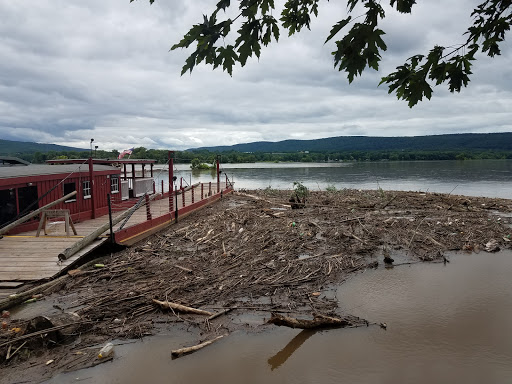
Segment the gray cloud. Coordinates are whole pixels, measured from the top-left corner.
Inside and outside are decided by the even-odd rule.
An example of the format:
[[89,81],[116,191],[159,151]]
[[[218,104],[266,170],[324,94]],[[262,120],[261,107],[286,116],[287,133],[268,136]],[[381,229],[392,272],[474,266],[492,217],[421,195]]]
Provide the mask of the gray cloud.
[[0,138],[46,142],[87,148],[91,137],[103,149],[120,149],[141,145],[151,148],[182,149],[201,146],[226,145],[259,140],[308,139],[341,135],[379,135],[388,136],[472,132],[511,131],[512,74],[508,69],[512,53],[510,41],[504,46],[503,56],[492,60],[484,56],[475,65],[472,83],[459,94],[450,95],[445,86],[436,87],[434,98],[411,109],[378,85],[380,78],[413,54],[426,52],[436,44],[450,46],[464,41],[462,34],[470,23],[469,12],[479,2],[474,0],[432,1],[417,4],[412,15],[400,15],[386,7],[387,17],[382,25],[389,50],[384,54],[381,72],[369,70],[349,85],[345,74],[334,70],[331,55],[334,43],[322,45],[333,23],[345,17],[345,7],[339,2],[321,3],[320,18],[313,20],[311,31],[306,30],[291,38],[282,35],[280,43],[263,50],[260,60],[253,59],[243,68],[236,67],[233,78],[221,71],[202,66],[195,69],[192,75],[179,76],[188,51],[169,51],[170,46],[179,40],[192,24],[201,20],[202,14],[212,11],[216,1],[158,0],[151,6],[144,0],[129,4],[128,0],[101,1],[56,0],[51,2],[28,0],[21,2],[0,0],[0,11],[3,16],[0,35]]

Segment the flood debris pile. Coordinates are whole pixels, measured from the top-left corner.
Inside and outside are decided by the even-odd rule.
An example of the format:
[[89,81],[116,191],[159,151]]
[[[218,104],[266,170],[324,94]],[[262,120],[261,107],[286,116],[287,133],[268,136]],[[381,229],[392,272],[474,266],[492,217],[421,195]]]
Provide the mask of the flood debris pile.
[[329,313],[337,308],[337,299],[326,293],[333,284],[341,282],[349,273],[377,266],[384,258],[401,259],[406,262],[441,260],[447,250],[479,251],[492,241],[495,246],[493,250],[510,246],[508,221],[494,212],[512,212],[512,204],[509,200],[474,198],[426,193],[346,190],[332,193],[324,192],[310,193],[304,209],[291,209],[288,203],[290,192],[269,190],[235,194],[156,235],[136,246],[114,255],[105,262],[105,267],[74,277],[66,282],[65,291],[76,294],[74,302],[79,315],[103,324],[94,326],[96,332],[119,337],[138,337],[151,331],[153,314],[162,312],[152,299],[171,301],[191,307],[213,310],[232,307],[296,313]]
[[[225,197],[218,203],[196,213],[139,244],[109,257],[97,268],[71,272],[51,297],[62,311],[75,313],[83,323],[80,329],[81,340],[76,349],[90,337],[99,342],[121,338],[135,338],[151,334],[159,324],[177,322],[200,328],[204,335],[214,337],[237,328],[231,313],[243,311],[261,312],[268,319],[272,313],[275,320],[282,314],[300,319],[308,318],[319,319],[340,316],[334,287],[351,273],[383,265],[385,258],[388,265],[426,261],[446,261],[446,251],[494,251],[511,246],[511,220],[506,214],[512,212],[512,200],[467,197],[432,193],[347,190],[309,193],[302,209],[291,209],[290,201],[291,191],[266,190],[245,191]],[[8,329],[0,332],[0,342],[15,339]],[[205,313],[183,313],[182,307],[196,309]],[[365,324],[364,319],[350,319],[350,324]]]

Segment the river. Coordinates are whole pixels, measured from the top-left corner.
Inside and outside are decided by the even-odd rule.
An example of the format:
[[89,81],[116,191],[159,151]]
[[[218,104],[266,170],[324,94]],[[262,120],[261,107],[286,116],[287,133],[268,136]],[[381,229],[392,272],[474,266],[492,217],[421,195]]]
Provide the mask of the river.
[[[376,326],[315,332],[273,327],[264,332],[250,333],[238,332],[192,355],[172,361],[170,350],[197,342],[198,335],[178,330],[131,344],[117,346],[114,361],[90,369],[57,375],[50,383],[67,383],[81,381],[88,383],[318,383],[462,383],[508,383],[512,378],[512,251],[502,251],[498,253],[452,254],[448,264],[415,264],[386,269],[382,267],[356,274],[338,287],[336,293],[341,311],[365,318],[372,322],[386,322],[387,330]],[[333,185],[337,188],[373,188],[431,191],[493,197],[509,197],[512,190],[512,161],[507,161],[323,164],[224,165],[223,171],[235,180],[237,188],[291,188],[293,181],[300,181],[313,189]],[[213,180],[209,172],[192,173],[181,165],[177,170],[192,182]],[[261,323],[263,319],[244,319]]]
[[[221,164],[221,171],[235,182],[236,189],[263,189],[269,187],[276,189],[293,189],[293,182],[300,182],[313,190],[324,189],[331,186],[341,189],[345,188],[425,191],[466,195],[508,198],[512,197],[512,160],[472,160],[466,161],[369,162],[347,163],[265,163],[243,164]],[[186,183],[190,183],[215,181],[215,174],[209,171],[191,171],[188,164],[177,164],[175,174],[178,178],[183,177]],[[168,178],[166,169],[161,172],[157,170],[157,185],[161,187],[161,180],[166,186]]]
[[320,331],[303,331],[284,328],[275,328],[263,333],[250,334],[239,332],[195,354],[174,360],[170,356],[171,349],[193,343],[196,336],[183,331],[155,337],[133,344],[117,346],[115,361],[90,369],[58,375],[50,382],[55,383],[70,383],[79,380],[96,383],[277,383],[416,383],[421,384],[444,383],[509,383],[512,375],[512,252],[501,252],[497,254],[466,254],[452,255],[450,264],[419,264],[388,269],[380,268],[355,275],[339,288],[337,294],[341,309],[372,321],[387,323],[387,330],[374,326],[361,328]]

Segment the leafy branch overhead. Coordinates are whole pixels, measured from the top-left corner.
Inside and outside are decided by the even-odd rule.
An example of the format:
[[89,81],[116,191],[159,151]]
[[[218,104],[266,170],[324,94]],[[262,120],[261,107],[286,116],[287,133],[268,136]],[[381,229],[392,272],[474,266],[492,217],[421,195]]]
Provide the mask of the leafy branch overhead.
[[[287,31],[289,36],[311,26],[311,17],[318,16],[320,0],[287,0],[281,11],[279,21],[274,16],[276,9],[274,0],[238,0],[234,6],[231,0],[219,0],[211,16],[204,15],[202,22],[193,25],[180,42],[172,46],[171,50],[192,47],[193,50],[182,69],[182,75],[193,70],[195,66],[203,62],[216,68],[220,66],[231,75],[236,62],[244,66],[250,56],[260,57],[262,47],[279,40],[281,30]],[[411,108],[424,98],[431,99],[434,85],[446,83],[451,92],[458,92],[470,82],[471,67],[477,53],[481,52],[493,57],[500,54],[500,46],[510,28],[512,17],[512,0],[485,0],[472,11],[473,23],[467,30],[464,42],[452,50],[437,45],[426,54],[419,54],[409,58],[393,72],[383,77],[380,83],[388,85],[390,94],[395,92],[397,97],[406,101]],[[346,73],[349,84],[367,68],[378,70],[382,54],[387,48],[384,38],[385,32],[379,28],[379,22],[387,16],[379,0],[347,0],[347,16],[333,26],[325,44],[335,38],[333,56],[334,67]],[[417,0],[390,0],[391,9],[403,14],[410,14]],[[227,10],[237,7],[237,17],[219,20],[219,11],[225,16]],[[352,13],[361,7],[365,10],[360,17],[352,17]],[[238,28],[235,33],[232,27],[238,19]]]

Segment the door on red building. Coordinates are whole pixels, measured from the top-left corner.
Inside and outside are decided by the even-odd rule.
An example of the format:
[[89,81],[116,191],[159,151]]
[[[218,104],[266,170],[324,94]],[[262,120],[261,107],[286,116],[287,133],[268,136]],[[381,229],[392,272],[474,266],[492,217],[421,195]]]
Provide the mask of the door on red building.
[[16,199],[15,188],[10,188],[12,189],[0,190],[0,226],[6,224],[15,219],[17,215],[16,204]]
[[27,187],[18,188],[18,201],[19,213],[21,216],[33,211],[39,208],[38,199],[37,186],[29,186]]

